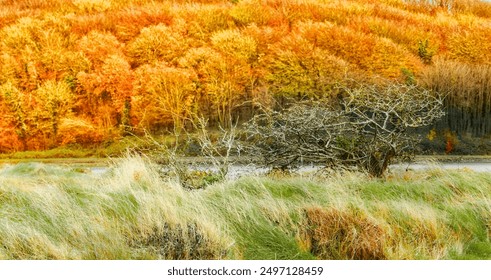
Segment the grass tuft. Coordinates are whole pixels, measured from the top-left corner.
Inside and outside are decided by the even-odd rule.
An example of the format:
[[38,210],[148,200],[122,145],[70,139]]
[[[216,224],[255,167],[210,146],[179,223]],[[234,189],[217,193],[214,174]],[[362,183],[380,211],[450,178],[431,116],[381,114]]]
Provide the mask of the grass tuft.
[[303,234],[303,244],[310,244],[310,251],[316,256],[322,259],[353,259],[378,260],[387,258],[384,249],[386,241],[386,233],[383,227],[378,224],[375,220],[368,217],[365,213],[355,209],[351,210],[333,209],[324,209],[320,207],[310,207],[305,210],[305,224]]

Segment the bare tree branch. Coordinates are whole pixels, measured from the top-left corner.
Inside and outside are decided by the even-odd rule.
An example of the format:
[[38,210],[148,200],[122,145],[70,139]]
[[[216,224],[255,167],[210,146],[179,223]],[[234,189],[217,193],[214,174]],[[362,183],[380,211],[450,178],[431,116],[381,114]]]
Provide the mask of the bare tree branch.
[[408,133],[408,129],[429,125],[442,116],[442,98],[428,91],[412,85],[392,84],[384,87],[369,85],[364,85],[354,88],[343,88],[344,95],[336,105],[326,105],[332,103],[321,100],[298,103],[280,112],[268,111],[253,118],[246,126],[251,143],[250,152],[262,156],[264,164],[275,167],[286,168],[293,165],[307,162],[338,166],[357,166],[375,176],[382,176],[392,159],[412,150],[419,140]]

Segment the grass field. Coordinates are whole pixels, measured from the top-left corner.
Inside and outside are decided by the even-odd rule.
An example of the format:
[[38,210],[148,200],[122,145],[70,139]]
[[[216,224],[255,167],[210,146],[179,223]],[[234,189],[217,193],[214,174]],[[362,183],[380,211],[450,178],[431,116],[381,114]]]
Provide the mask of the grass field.
[[244,177],[234,181],[215,183],[204,189],[190,191],[182,188],[170,178],[162,177],[157,167],[143,157],[129,156],[113,164],[105,174],[92,174],[89,170],[37,163],[24,163],[5,165],[0,169],[0,259],[446,259],[491,259],[491,175],[469,171],[447,171],[443,170],[413,171],[390,174],[384,179],[371,178],[364,174],[350,173],[272,175],[261,177]]

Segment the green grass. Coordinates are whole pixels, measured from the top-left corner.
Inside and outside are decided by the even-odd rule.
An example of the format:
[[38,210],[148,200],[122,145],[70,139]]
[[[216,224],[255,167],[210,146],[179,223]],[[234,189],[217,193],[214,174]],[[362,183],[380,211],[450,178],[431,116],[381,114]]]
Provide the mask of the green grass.
[[111,165],[106,174],[94,174],[69,167],[37,163],[23,163],[3,166],[0,172],[0,259],[319,259],[491,259],[491,180],[489,174],[466,171],[447,171],[441,170],[417,171],[392,174],[383,179],[371,178],[364,174],[354,173],[337,173],[322,177],[316,176],[245,177],[237,180],[211,184],[204,189],[188,191],[182,188],[171,178],[162,177],[156,165],[143,157],[128,156]]
[[[147,139],[131,136],[88,146],[82,146],[75,144],[68,145],[45,150],[31,151],[20,151],[9,153],[0,153],[0,161],[9,161],[13,162],[30,161],[33,159],[72,159],[95,158],[117,157],[125,154],[128,149],[146,150],[151,149],[155,149],[155,144]],[[154,141],[167,145],[171,145],[173,137],[169,135],[164,136],[155,137]]]

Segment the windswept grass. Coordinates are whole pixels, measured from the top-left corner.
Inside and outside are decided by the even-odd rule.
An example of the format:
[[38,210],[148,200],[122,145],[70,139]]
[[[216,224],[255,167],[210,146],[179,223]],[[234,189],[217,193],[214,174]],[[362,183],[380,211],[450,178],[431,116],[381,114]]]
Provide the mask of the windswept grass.
[[162,177],[156,165],[139,156],[129,156],[113,165],[105,174],[82,173],[78,170],[34,163],[26,163],[4,166],[0,171],[0,259],[319,259],[491,259],[491,179],[489,174],[461,171],[432,170],[394,174],[384,179],[374,179],[358,173],[331,174],[325,177],[246,177],[233,181],[213,184],[204,189],[189,191],[184,189],[170,179]]

